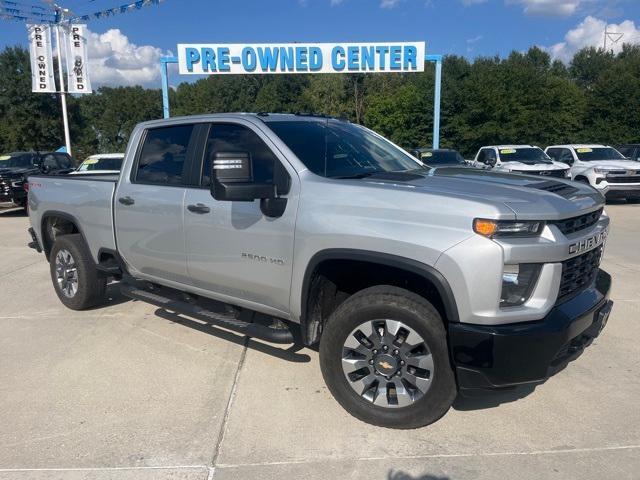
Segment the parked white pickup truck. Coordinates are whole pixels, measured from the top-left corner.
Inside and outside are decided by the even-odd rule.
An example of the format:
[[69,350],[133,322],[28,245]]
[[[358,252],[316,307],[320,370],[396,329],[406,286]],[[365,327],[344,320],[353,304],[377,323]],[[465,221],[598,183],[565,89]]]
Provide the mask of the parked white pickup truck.
[[568,177],[569,166],[567,164],[555,161],[550,158],[538,147],[530,145],[500,145],[481,147],[471,164],[477,168],[490,169],[497,171],[547,176],[559,178],[564,178]]
[[558,145],[546,147],[546,153],[553,158],[560,161],[571,165],[570,176],[574,180],[589,184],[608,198],[616,197],[634,201],[640,200],[640,162],[629,160],[613,147],[602,145],[571,144],[573,145]]

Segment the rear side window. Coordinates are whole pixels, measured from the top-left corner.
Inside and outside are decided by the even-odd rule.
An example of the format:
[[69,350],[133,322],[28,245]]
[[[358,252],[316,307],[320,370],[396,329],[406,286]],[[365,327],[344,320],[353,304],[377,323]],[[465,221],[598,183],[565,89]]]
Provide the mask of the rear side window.
[[169,185],[182,185],[189,143],[194,129],[194,125],[176,125],[176,126],[148,129],[138,162],[135,180],[141,183],[147,183]]
[[70,156],[62,154],[55,154],[56,160],[59,168],[62,169],[70,169],[74,168],[72,160]]

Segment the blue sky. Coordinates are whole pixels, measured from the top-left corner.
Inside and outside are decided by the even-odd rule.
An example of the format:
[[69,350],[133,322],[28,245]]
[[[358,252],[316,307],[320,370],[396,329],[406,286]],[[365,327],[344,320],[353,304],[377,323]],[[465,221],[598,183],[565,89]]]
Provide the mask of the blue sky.
[[[112,17],[89,21],[89,28],[95,34],[90,42],[90,54],[96,64],[95,71],[99,84],[138,83],[152,85],[157,81],[155,66],[158,56],[176,50],[176,43],[203,42],[208,43],[372,41],[426,40],[428,53],[458,54],[473,58],[479,55],[506,55],[512,50],[525,50],[532,45],[544,46],[556,57],[566,61],[577,48],[602,42],[605,22],[625,33],[625,41],[640,43],[640,0],[235,0],[231,1],[205,0],[166,0],[159,5]],[[81,14],[122,5],[126,0],[60,0],[62,4]],[[26,29],[20,24],[3,20],[0,35],[0,47],[13,44],[26,44]],[[130,68],[131,57],[140,63],[137,73]],[[38,0],[18,0],[24,3],[45,3]]]

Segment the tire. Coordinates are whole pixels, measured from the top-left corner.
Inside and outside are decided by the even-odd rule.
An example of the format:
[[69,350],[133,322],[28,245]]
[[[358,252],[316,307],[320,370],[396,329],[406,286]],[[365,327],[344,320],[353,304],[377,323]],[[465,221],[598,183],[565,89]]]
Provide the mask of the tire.
[[107,279],[99,275],[94,262],[84,240],[80,234],[69,234],[57,238],[50,254],[50,272],[55,291],[62,303],[67,307],[73,310],[83,310],[95,306],[104,301],[106,294],[106,287]]
[[[450,362],[445,327],[439,313],[427,300],[407,290],[390,286],[377,286],[362,290],[345,300],[327,320],[320,342],[320,365],[325,382],[336,400],[353,416],[367,423],[388,428],[407,429],[422,427],[438,420],[448,411],[457,394],[455,376]],[[380,337],[381,326],[385,335]],[[379,349],[374,347],[379,339]]]

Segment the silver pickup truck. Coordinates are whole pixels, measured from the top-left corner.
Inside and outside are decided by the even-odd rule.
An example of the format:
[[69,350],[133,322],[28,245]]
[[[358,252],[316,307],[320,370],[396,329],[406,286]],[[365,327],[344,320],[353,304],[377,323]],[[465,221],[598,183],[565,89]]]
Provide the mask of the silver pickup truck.
[[90,308],[103,300],[108,279],[118,280],[126,296],[270,342],[318,345],[322,374],[335,399],[354,416],[376,425],[407,429],[432,423],[446,413],[457,395],[540,383],[583,350],[603,329],[610,311],[610,276],[599,268],[609,224],[602,196],[591,187],[563,180],[459,168],[426,168],[421,162],[373,131],[343,120],[313,115],[257,114],[219,114],[154,121],[138,125],[132,133],[120,176],[30,176],[31,246],[46,253],[54,287],[62,303],[73,309]]

